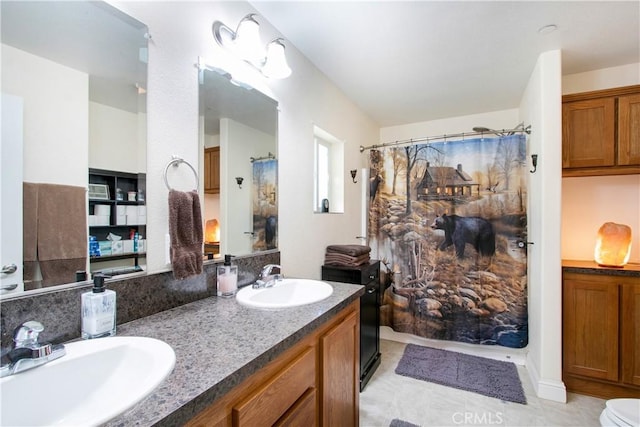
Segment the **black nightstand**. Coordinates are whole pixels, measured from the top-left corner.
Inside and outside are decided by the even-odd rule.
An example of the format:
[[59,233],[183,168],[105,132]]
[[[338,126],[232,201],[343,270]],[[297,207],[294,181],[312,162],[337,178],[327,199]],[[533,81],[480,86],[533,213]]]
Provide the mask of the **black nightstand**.
[[380,320],[381,289],[379,277],[380,273],[380,260],[371,260],[369,264],[356,267],[348,267],[329,265],[322,265],[322,280],[359,284],[365,285],[365,294],[361,297],[360,328],[360,391],[362,391],[381,362],[380,343],[380,334],[379,330]]

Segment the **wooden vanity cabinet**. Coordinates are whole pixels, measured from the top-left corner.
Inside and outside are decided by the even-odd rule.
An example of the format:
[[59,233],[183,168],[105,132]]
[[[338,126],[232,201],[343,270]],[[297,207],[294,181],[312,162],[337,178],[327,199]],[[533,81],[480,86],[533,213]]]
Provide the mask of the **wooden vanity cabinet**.
[[563,122],[562,155],[563,176],[590,176],[640,173],[640,85],[568,95],[563,96],[562,118]]
[[219,194],[220,190],[220,147],[205,148],[204,159],[204,181],[205,193],[212,194]]
[[639,277],[578,273],[564,271],[563,276],[563,379],[568,391],[595,396],[606,399],[617,397],[640,397],[640,281]]
[[314,331],[211,405],[187,423],[188,427],[238,427],[277,426],[359,426],[359,301],[354,301],[331,320]]

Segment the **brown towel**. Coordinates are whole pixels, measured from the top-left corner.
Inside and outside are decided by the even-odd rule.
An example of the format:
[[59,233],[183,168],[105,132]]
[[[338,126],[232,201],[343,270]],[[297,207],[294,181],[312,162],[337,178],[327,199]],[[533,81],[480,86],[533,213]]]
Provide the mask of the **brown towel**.
[[169,194],[169,229],[171,241],[170,255],[175,279],[183,279],[193,275],[201,274],[203,266],[203,235],[201,213],[199,197],[197,191],[184,192],[170,189]]
[[38,262],[42,277],[42,282],[36,285],[41,287],[74,282],[76,270],[86,270],[87,254],[87,229],[86,188],[67,185],[24,183],[23,199],[24,205],[23,214],[24,254],[24,282],[32,281]]
[[[37,199],[38,211],[38,259],[41,261],[78,259],[82,258],[86,260],[88,252],[86,193],[86,188],[63,185],[49,184],[39,184]],[[75,278],[75,269],[72,273],[71,283]]]
[[28,262],[35,262],[37,259],[37,252],[38,200],[38,184],[25,182],[23,184],[23,261]]
[[371,249],[370,247],[362,245],[331,245],[326,247],[326,253],[338,253],[348,255],[353,257],[357,257],[361,255],[370,253]]
[[361,255],[357,257],[350,257],[352,256],[336,253],[327,253],[325,256],[325,265],[357,266],[362,265],[367,263],[370,261],[370,257],[368,253]]
[[72,283],[76,281],[75,271],[86,270],[86,258],[63,259],[44,261],[39,261],[42,278],[41,287],[51,286],[61,284]]
[[35,283],[36,276],[41,276],[38,274],[37,249],[37,230],[38,222],[37,218],[38,200],[38,184],[25,182],[23,184],[23,279],[25,283],[25,291],[28,284],[34,283],[34,286],[41,287],[40,279]]

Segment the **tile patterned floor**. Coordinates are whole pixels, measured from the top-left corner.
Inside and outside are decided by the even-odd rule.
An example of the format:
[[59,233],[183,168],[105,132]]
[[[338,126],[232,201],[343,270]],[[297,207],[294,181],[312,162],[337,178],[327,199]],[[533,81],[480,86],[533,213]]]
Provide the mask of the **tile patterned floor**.
[[599,426],[599,416],[605,404],[604,400],[572,393],[568,393],[568,403],[564,404],[537,398],[524,366],[518,366],[518,371],[527,399],[526,405],[503,401],[473,393],[401,376],[394,373],[395,368],[403,353],[406,344],[387,340],[381,340],[382,362],[366,387],[360,396],[360,427],[387,427],[393,419],[399,419],[421,426],[505,426],[510,427],[541,426],[579,426],[584,427]]

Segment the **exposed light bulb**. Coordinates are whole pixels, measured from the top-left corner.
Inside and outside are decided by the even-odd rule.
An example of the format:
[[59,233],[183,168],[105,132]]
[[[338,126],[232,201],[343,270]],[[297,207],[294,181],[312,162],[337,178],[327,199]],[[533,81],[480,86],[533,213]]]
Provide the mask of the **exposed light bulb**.
[[234,40],[235,52],[245,60],[257,66],[262,65],[262,61],[264,61],[265,53],[259,34],[259,23],[254,19],[253,14],[245,16],[238,26]]
[[285,47],[281,39],[276,39],[269,43],[267,50],[266,60],[261,70],[263,74],[267,77],[281,79],[285,78],[291,75],[292,71],[287,62],[285,54]]

